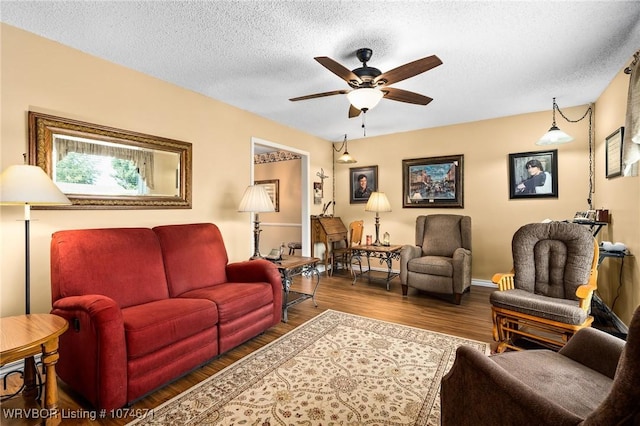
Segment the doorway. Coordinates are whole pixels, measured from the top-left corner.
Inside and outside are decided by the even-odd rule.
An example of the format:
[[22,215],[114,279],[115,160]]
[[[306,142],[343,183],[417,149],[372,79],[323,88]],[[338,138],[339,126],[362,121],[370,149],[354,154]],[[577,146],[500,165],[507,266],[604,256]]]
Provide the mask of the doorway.
[[[300,217],[295,219],[300,222],[276,223],[262,222],[261,227],[264,231],[270,228],[296,227],[300,229],[300,239],[295,241],[300,241],[302,245],[301,253],[295,253],[304,256],[310,256],[310,213],[309,174],[310,162],[309,153],[298,149],[273,142],[258,138],[252,136],[251,151],[251,182],[256,181],[255,155],[270,152],[289,153],[294,154],[299,157],[300,165],[300,194],[299,198],[300,208]],[[288,194],[281,192],[280,196],[283,197]],[[282,187],[285,187],[284,182],[281,182]],[[272,241],[269,247],[275,244]],[[261,219],[266,215],[262,214]],[[289,242],[284,240],[285,244]]]

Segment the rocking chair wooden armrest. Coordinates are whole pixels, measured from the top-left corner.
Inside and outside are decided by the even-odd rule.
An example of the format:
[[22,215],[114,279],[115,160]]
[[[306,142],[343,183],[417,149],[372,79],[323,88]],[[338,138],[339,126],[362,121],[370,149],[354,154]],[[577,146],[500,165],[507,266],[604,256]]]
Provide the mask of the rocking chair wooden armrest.
[[516,288],[514,286],[514,280],[515,274],[512,272],[508,273],[497,273],[493,275],[492,280],[493,283],[498,285],[499,291],[503,291]]

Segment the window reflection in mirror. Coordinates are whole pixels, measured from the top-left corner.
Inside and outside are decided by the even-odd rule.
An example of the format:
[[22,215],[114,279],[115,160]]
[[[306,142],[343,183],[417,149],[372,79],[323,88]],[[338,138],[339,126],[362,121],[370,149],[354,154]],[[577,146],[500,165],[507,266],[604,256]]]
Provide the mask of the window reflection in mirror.
[[72,208],[191,208],[191,144],[183,142],[56,117],[29,112],[29,130],[30,136],[29,155],[30,163],[41,166],[73,203]]

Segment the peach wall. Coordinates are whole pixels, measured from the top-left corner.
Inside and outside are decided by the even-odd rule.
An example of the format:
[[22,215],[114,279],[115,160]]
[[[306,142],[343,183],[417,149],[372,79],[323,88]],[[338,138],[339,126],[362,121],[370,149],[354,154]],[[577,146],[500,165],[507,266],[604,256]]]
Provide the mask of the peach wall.
[[[239,109],[137,72],[94,57],[2,23],[1,30],[1,89],[0,170],[22,161],[22,155],[27,149],[27,111],[31,110],[103,125],[190,142],[193,146],[193,209],[149,210],[33,211],[31,226],[31,262],[32,312],[48,312],[50,308],[49,242],[52,232],[63,229],[108,227],[153,226],[161,224],[199,222],[215,222],[221,229],[231,261],[246,259],[252,254],[253,235],[250,214],[236,212],[244,190],[250,182],[252,136],[290,146],[295,146],[311,154],[311,170],[326,169],[332,160],[325,141],[281,125]],[[21,207],[2,206],[1,212],[0,316],[22,314],[24,303],[24,228],[21,223],[23,212]]]
[[[237,212],[237,204],[251,177],[251,137],[256,137],[310,152],[309,183],[321,168],[335,175],[336,192],[335,214],[344,220],[365,219],[365,233],[374,234],[374,214],[366,213],[362,204],[349,205],[348,165],[333,165],[328,142],[270,121],[215,100],[91,56],[2,23],[1,30],[1,90],[0,169],[21,161],[27,145],[26,112],[30,110],[191,142],[194,149],[192,210],[62,211],[36,210],[32,215],[32,312],[47,312],[50,307],[49,270],[49,243],[51,233],[59,229],[136,226],[207,221],[216,223],[222,230],[231,260],[246,259],[252,252],[252,223],[248,214]],[[350,139],[349,150],[359,162],[353,166],[379,165],[379,189],[388,193],[394,212],[381,214],[381,233],[389,231],[393,243],[413,243],[415,216],[438,212],[463,213],[473,217],[473,280],[489,280],[493,273],[511,269],[510,241],[513,233],[521,224],[549,218],[557,220],[570,219],[577,210],[585,210],[588,184],[587,122],[572,124],[558,119],[559,126],[577,139],[572,143],[559,147],[559,198],[508,200],[508,153],[544,150],[533,143],[551,126],[551,111],[546,111],[471,123],[363,139]],[[623,121],[627,82],[619,74],[596,102],[596,206],[609,208],[614,219],[606,234],[613,241],[625,241],[634,255],[640,252],[639,218],[640,188],[639,177],[604,180],[603,138]],[[403,209],[401,202],[402,180],[401,159],[464,154],[464,209]],[[20,314],[23,308],[24,232],[20,222],[23,210],[17,207],[1,207],[0,315]],[[634,257],[625,261],[623,293],[615,308],[625,322],[631,307],[638,305],[638,264]],[[564,108],[560,96],[557,102],[570,118],[580,117],[587,106]],[[325,184],[323,202],[331,200],[333,175]],[[375,109],[367,114],[369,134],[375,133]],[[603,273],[599,284],[604,289],[615,273]],[[319,214],[322,206],[314,205],[310,190],[311,214]]]

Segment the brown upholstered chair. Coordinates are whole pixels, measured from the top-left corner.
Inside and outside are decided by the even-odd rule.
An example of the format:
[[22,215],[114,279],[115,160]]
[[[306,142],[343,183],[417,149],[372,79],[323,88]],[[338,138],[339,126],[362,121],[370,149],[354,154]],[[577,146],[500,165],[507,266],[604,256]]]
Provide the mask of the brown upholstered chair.
[[511,273],[494,275],[493,280],[500,288],[490,295],[494,328],[494,338],[498,343],[497,351],[501,352],[507,348],[519,349],[516,340],[524,338],[553,349],[559,349],[581,328],[589,327],[594,319],[589,314],[592,295],[597,286],[597,271],[598,245],[588,228],[579,224],[562,222],[524,224],[512,237],[513,269]]
[[434,214],[430,215],[417,216],[416,223],[415,246],[406,245],[401,249],[400,270],[400,277],[403,295],[407,295],[408,287],[439,294],[452,295],[454,303],[460,304],[462,294],[470,289],[471,283],[471,218],[467,216],[448,214]]
[[544,349],[507,352],[487,357],[472,347],[462,346],[458,348],[454,364],[441,383],[441,422],[442,426],[489,425],[551,425],[555,426],[572,425],[594,426],[615,425],[640,425],[640,308],[637,308],[632,318],[626,343],[622,340],[597,329],[587,328],[579,330],[559,352]]
[[354,221],[349,224],[348,242],[348,246],[344,247],[338,247],[332,248],[331,257],[331,275],[333,275],[334,268],[336,268],[338,264],[347,269],[351,269],[351,252],[350,247],[361,244],[363,233],[364,223],[363,219],[362,220]]

